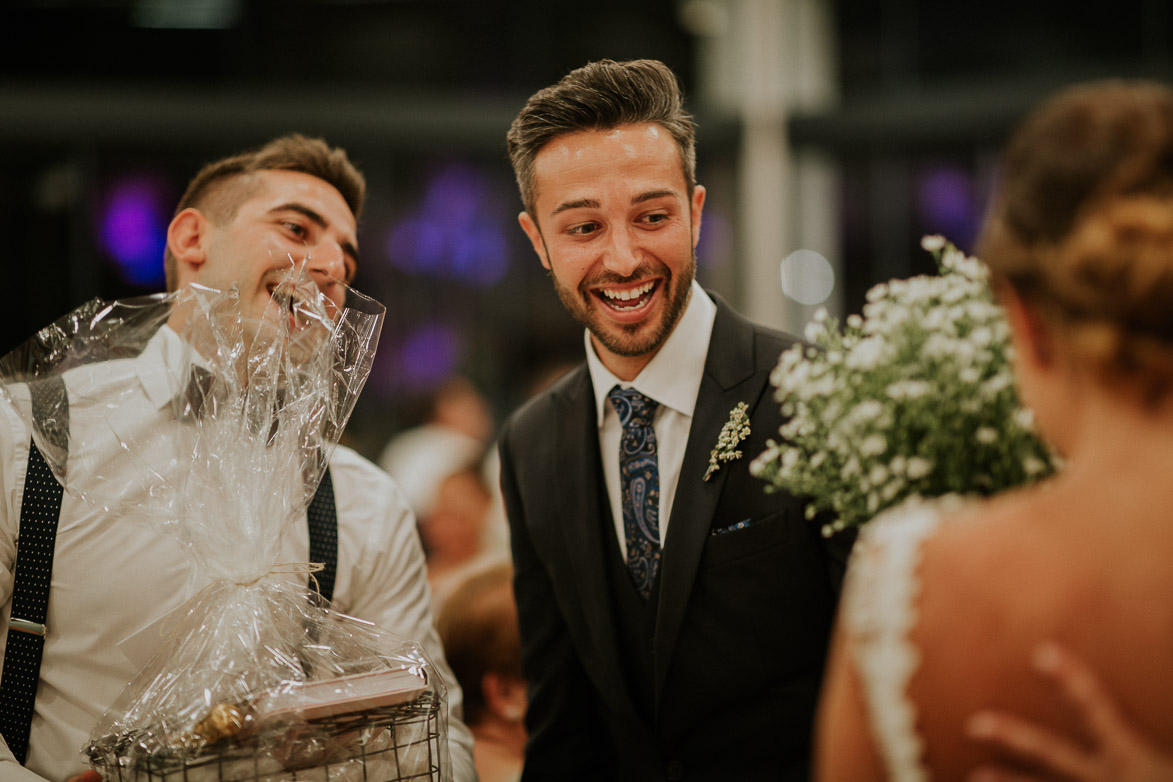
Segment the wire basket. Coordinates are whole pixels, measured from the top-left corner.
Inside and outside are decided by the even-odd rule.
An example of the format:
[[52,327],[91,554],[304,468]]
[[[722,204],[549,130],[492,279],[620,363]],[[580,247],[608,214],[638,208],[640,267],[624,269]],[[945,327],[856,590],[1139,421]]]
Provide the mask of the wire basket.
[[90,745],[89,752],[95,768],[109,782],[371,782],[439,782],[446,755],[441,745],[441,699],[433,692],[427,692],[412,701],[261,731],[244,740],[225,739],[206,747],[195,756],[158,755],[127,760],[127,751],[136,744],[136,736],[117,737],[105,746]]

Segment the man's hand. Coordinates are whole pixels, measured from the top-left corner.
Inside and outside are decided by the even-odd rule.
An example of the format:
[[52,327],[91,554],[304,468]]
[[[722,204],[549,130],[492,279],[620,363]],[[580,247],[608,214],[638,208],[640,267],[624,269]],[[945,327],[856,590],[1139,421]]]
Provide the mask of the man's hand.
[[102,776],[97,771],[91,770],[85,770],[81,774],[70,777],[66,782],[102,782]]
[[[1009,713],[986,711],[974,714],[968,725],[968,734],[1035,762],[1049,771],[1080,782],[1173,782],[1173,755],[1166,754],[1139,734],[1125,719],[1094,672],[1075,656],[1054,644],[1045,644],[1036,651],[1033,662],[1036,668],[1054,681],[1062,693],[1081,713],[1092,741],[1091,747]],[[993,766],[977,768],[970,776],[970,782],[1028,782],[1042,777]]]

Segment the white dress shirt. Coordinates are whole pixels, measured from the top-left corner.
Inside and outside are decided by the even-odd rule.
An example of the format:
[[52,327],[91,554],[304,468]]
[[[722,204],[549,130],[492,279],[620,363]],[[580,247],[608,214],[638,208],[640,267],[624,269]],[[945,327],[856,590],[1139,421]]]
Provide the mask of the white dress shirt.
[[[72,370],[64,375],[70,398],[70,454],[55,553],[40,681],[25,770],[18,766],[0,739],[0,782],[41,778],[59,782],[87,767],[80,753],[96,723],[139,671],[117,644],[140,631],[203,587],[209,578],[198,573],[177,537],[141,515],[151,502],[139,494],[143,464],[116,452],[118,438],[158,445],[146,463],[177,481],[185,466],[165,439],[176,424],[170,403],[176,384],[171,374],[182,348],[179,336],[165,325],[137,358],[107,361]],[[348,448],[338,446],[330,459],[338,519],[338,567],[333,600],[339,609],[420,644],[447,684],[450,710],[459,715],[463,697],[447,665],[433,623],[424,559],[413,515],[397,486],[378,468]],[[20,507],[29,451],[29,431],[24,419],[7,400],[0,399],[0,599],[5,627],[10,613]],[[449,739],[455,780],[474,780],[471,734],[459,719],[450,714]],[[280,562],[308,561],[308,531],[304,516],[284,539]],[[27,386],[9,387],[17,404],[27,403]]]
[[660,493],[659,529],[661,548],[665,543],[676,489],[708,351],[716,306],[694,279],[689,301],[677,324],[656,354],[632,382],[621,381],[605,367],[596,354],[588,331],[585,336],[587,360],[597,406],[600,448],[605,480],[618,539],[625,561],[627,555],[622,509],[619,456],[622,428],[617,413],[608,398],[608,392],[617,384],[624,388],[631,387],[659,403],[652,423],[656,435]]

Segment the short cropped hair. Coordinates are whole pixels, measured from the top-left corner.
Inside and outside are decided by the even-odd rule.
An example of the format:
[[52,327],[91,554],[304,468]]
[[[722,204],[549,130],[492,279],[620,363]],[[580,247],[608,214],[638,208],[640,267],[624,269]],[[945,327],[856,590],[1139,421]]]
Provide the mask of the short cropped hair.
[[[240,205],[252,193],[252,188],[225,186],[242,182],[251,174],[261,171],[280,170],[300,172],[319,178],[337,189],[357,221],[361,213],[365,194],[365,179],[349,160],[345,150],[327,145],[322,139],[296,134],[289,134],[275,139],[256,149],[206,164],[189,183],[175,210],[176,215],[188,208],[197,208],[216,221],[230,220]],[[167,250],[164,258],[167,289],[172,292],[176,287],[176,258]]]
[[590,63],[571,72],[554,85],[540,90],[531,97],[514,120],[507,135],[507,147],[525,209],[533,215],[537,197],[534,179],[534,161],[544,146],[561,135],[580,131],[607,130],[626,124],[655,123],[666,129],[680,151],[689,196],[695,187],[695,123],[684,107],[684,100],[676,75],[660,61],[646,59],[622,62],[603,60]]

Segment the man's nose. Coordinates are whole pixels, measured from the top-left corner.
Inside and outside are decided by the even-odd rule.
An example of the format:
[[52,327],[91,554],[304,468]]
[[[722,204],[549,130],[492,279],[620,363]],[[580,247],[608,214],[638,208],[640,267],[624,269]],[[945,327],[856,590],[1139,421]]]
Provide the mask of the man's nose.
[[343,252],[338,243],[326,242],[307,255],[306,268],[319,287],[326,283],[345,282],[346,268]]
[[609,245],[606,250],[603,267],[623,277],[629,276],[641,265],[642,251],[636,239],[629,230],[616,230],[611,233]]

